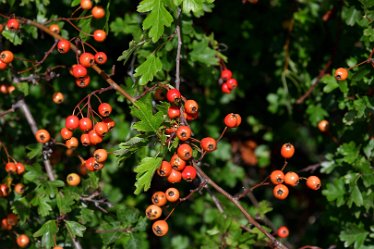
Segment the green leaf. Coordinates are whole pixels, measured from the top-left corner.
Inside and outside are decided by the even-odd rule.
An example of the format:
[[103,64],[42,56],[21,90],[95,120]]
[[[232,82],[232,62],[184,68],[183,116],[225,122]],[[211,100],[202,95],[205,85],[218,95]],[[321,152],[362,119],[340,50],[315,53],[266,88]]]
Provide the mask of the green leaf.
[[56,203],[61,215],[71,212],[72,208],[74,205],[74,199],[75,199],[73,195],[65,194],[63,193],[65,192],[60,191],[56,196]]
[[192,12],[197,13],[201,12],[203,9],[203,1],[201,0],[183,0],[183,9],[182,7],[183,13],[188,14],[192,11]]
[[136,189],[134,193],[137,195],[141,193],[142,191],[146,191],[150,188],[152,179],[155,172],[160,165],[161,165],[162,159],[161,157],[157,157],[155,158],[151,157],[147,157],[142,159],[138,166],[136,166],[134,170],[137,174],[136,177],[136,181],[135,185]]
[[344,199],[345,192],[344,179],[342,178],[336,178],[332,183],[328,183],[327,182],[326,187],[322,192],[324,196],[325,195],[328,201],[331,202],[336,201],[338,207],[343,205],[345,202],[345,197]]
[[49,215],[52,210],[52,208],[50,204],[49,204],[51,201],[47,196],[40,194],[39,193],[45,190],[40,190],[39,192],[38,190],[38,194],[31,200],[31,204],[38,207],[38,214],[43,217],[45,217]]
[[363,198],[361,193],[357,185],[355,185],[351,188],[350,195],[350,196],[348,200],[348,206],[350,206],[351,208],[352,203],[359,207],[363,205]]
[[26,172],[23,177],[24,178],[26,182],[35,183],[42,179],[46,179],[45,174],[39,164],[34,164],[30,166],[28,165],[26,165]]
[[137,42],[140,38],[142,34],[141,25],[140,27],[141,20],[138,14],[125,14],[125,15],[123,19],[118,17],[110,24],[110,28],[111,32],[113,32],[115,36],[119,36],[121,34],[131,34]]
[[117,157],[118,161],[118,164],[129,157],[139,149],[147,144],[147,139],[143,137],[140,137],[137,136],[133,137],[127,141],[119,144],[119,149],[116,150],[112,153]]
[[340,240],[344,242],[344,246],[347,247],[354,245],[354,248],[359,248],[363,245],[365,240],[369,233],[369,232],[364,229],[362,224],[349,223],[346,229],[340,232],[339,237]]
[[[80,26],[80,31],[79,36],[82,41],[82,42],[86,42],[90,37],[91,29],[91,18],[81,18],[78,24],[79,28]],[[80,15],[82,16],[84,13],[84,12]]]
[[46,222],[45,222],[40,229],[33,234],[34,237],[41,237],[42,235],[42,244],[44,248],[50,248],[54,246],[55,244],[55,238],[58,231],[58,226],[57,228],[56,220],[50,220]]
[[[30,87],[28,83],[26,82],[19,82],[21,83],[17,83],[16,86],[17,90],[21,92],[26,96],[28,95],[30,91]],[[37,144],[41,146],[39,147],[42,147],[41,144]]]
[[37,156],[41,156],[42,154],[42,144],[40,143],[35,143],[37,144],[32,144],[27,146],[26,149],[26,150],[30,150],[27,153],[27,157],[31,159],[33,159],[37,157]]
[[81,237],[83,237],[83,234],[86,229],[87,228],[83,225],[75,221],[64,220],[66,227],[69,232],[69,234],[73,236],[75,238],[76,236]]
[[161,36],[163,35],[165,27],[170,27],[173,21],[173,17],[167,10],[165,7],[165,0],[142,0],[137,7],[137,11],[142,13],[151,11],[144,20],[143,23],[143,30],[149,30],[149,35],[154,43],[158,41]]
[[354,141],[351,141],[351,142],[343,144],[337,149],[337,153],[343,156],[343,160],[348,163],[351,164],[353,164],[358,158],[358,156],[360,152],[356,145]]
[[218,59],[216,56],[216,51],[213,49],[209,47],[209,44],[207,39],[203,39],[205,40],[199,41],[194,40],[192,44],[192,50],[189,55],[191,56],[191,61],[195,62],[199,62],[205,65],[210,66],[218,65]]
[[356,24],[357,22],[363,18],[361,12],[354,7],[353,6],[349,8],[345,7],[343,8],[342,15],[343,20],[345,20],[345,23],[350,26],[352,26]]
[[152,103],[150,98],[144,98],[142,99],[137,101],[134,106],[131,107],[131,114],[135,117],[139,119],[133,126],[135,129],[141,132],[150,132],[157,133],[157,132],[161,125],[164,119],[163,114],[163,113],[159,111],[154,114],[152,111]]
[[2,36],[8,40],[14,45],[20,45],[24,42],[23,41],[17,33],[13,31],[7,30],[3,30],[1,33]]
[[322,120],[326,117],[328,116],[328,114],[326,110],[319,105],[315,105],[311,104],[307,107],[306,113],[309,115],[309,119],[312,125],[316,126],[318,122]]
[[339,87],[339,85],[334,76],[330,75],[326,75],[322,77],[321,80],[322,84],[323,83],[327,85],[323,88],[323,90],[325,93],[329,93],[333,91],[334,90]]
[[140,77],[139,81],[137,82],[141,85],[144,85],[153,80],[154,76],[160,71],[162,70],[162,63],[160,59],[161,58],[156,57],[155,54],[150,54],[152,55],[148,56],[146,60],[135,69],[135,73],[134,76],[136,77]]
[[146,42],[143,41],[139,42],[134,41],[136,40],[131,40],[129,44],[129,48],[128,49],[123,51],[121,55],[117,58],[117,61],[124,61],[123,64],[124,66],[130,58],[133,53]]

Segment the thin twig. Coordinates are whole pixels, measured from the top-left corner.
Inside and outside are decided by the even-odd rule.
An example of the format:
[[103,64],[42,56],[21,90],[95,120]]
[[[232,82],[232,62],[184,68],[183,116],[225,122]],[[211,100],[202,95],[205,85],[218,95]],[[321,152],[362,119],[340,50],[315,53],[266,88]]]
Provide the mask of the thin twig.
[[176,64],[175,86],[179,91],[180,85],[180,66],[181,52],[182,40],[180,26],[180,22],[181,10],[182,9],[178,8],[178,11],[176,28],[177,40],[178,38],[177,47]]

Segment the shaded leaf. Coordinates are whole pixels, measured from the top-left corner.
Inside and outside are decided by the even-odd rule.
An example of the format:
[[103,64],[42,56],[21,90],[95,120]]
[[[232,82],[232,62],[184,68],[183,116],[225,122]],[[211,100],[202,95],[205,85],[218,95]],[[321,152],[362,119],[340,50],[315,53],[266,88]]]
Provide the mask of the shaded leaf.
[[142,159],[138,166],[135,167],[134,171],[137,173],[135,187],[136,187],[135,194],[139,195],[142,191],[146,191],[150,188],[152,179],[155,172],[160,165],[161,165],[162,159],[161,157],[157,157],[155,158],[151,157],[147,157]]
[[86,229],[87,228],[83,225],[75,221],[64,220],[66,227],[71,235],[75,238],[76,236],[81,237],[83,237],[83,234]]
[[42,244],[44,247],[45,248],[52,248],[55,244],[55,237],[58,231],[58,228],[55,220],[50,220],[46,222],[45,222],[40,229],[33,234],[34,237],[42,237]]
[[144,98],[142,99],[137,101],[135,105],[131,107],[131,114],[135,117],[139,119],[133,126],[135,129],[141,132],[150,132],[157,133],[157,132],[163,121],[164,120],[163,113],[159,111],[157,113],[153,114],[152,109],[153,111],[151,100],[150,98]]
[[146,60],[135,69],[135,73],[134,76],[136,77],[140,77],[139,81],[137,82],[141,85],[144,85],[153,80],[157,73],[162,70],[162,63],[160,59],[153,54],[149,55]]

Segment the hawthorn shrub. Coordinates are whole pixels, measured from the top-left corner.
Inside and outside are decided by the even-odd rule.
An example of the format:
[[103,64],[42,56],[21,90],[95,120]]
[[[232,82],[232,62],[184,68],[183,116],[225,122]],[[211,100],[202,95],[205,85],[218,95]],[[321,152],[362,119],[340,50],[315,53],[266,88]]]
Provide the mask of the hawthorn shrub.
[[374,14],[372,1],[280,1],[234,0],[230,1],[192,0],[93,1],[89,0],[57,1],[0,1],[0,181],[0,248],[268,248],[374,248],[374,175],[373,171],[374,143],[373,52],[374,31],[371,26]]

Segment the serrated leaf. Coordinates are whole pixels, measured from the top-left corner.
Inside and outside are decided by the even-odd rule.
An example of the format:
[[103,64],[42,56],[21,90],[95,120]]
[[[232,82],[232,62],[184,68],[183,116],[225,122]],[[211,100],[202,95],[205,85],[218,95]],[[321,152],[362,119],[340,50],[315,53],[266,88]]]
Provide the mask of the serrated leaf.
[[203,9],[203,1],[201,0],[183,0],[183,7],[182,9],[185,14],[189,14],[191,11],[195,13],[201,12]]
[[134,193],[137,195],[141,193],[142,191],[146,191],[150,188],[152,179],[155,172],[160,165],[161,165],[162,159],[161,157],[157,157],[155,158],[151,157],[147,157],[142,159],[138,166],[137,165],[133,171],[137,173],[136,177],[136,181],[135,185],[136,189]]
[[133,137],[127,141],[119,144],[119,149],[115,150],[113,153],[118,159],[118,163],[119,163],[124,160],[131,156],[134,153],[142,147],[147,144],[147,139],[142,137],[134,136],[136,137]]
[[149,35],[154,43],[158,41],[161,36],[163,35],[165,27],[170,27],[173,21],[173,17],[172,16],[165,7],[165,0],[142,0],[137,7],[137,11],[142,13],[151,11],[144,20],[143,23],[143,30],[149,30]]
[[153,80],[153,79],[158,72],[162,70],[162,63],[160,59],[154,54],[149,55],[146,60],[135,69],[135,73],[134,76],[136,77],[140,77],[139,81],[137,82],[141,85],[144,85]]
[[321,80],[322,84],[323,83],[327,85],[323,88],[323,90],[325,93],[329,93],[333,91],[334,90],[339,87],[339,85],[334,76],[330,75],[326,75],[322,77]]
[[[82,41],[83,42],[87,41],[90,37],[91,29],[91,18],[81,18],[78,24],[79,28],[80,26],[80,31],[79,36]],[[84,12],[80,15],[82,16]]]
[[33,206],[37,206],[38,214],[43,217],[45,217],[49,215],[50,211],[52,211],[52,208],[50,204],[50,199],[46,196],[41,196],[39,193],[37,196],[32,199],[31,203]]
[[131,114],[140,120],[133,124],[133,126],[135,129],[141,132],[150,132],[157,133],[157,132],[163,121],[164,120],[163,113],[159,111],[153,115],[152,108],[151,98],[144,98],[144,99],[138,100],[135,104],[135,105],[131,107]]
[[27,153],[27,157],[31,159],[36,158],[34,157],[41,156],[42,154],[42,144],[40,143],[35,143],[37,144],[32,144],[26,147],[26,150],[30,150]]
[[76,236],[81,237],[83,237],[83,234],[86,229],[87,228],[83,225],[75,221],[64,220],[66,227],[68,230],[70,235],[71,235],[75,238]]
[[318,122],[322,120],[326,117],[328,116],[328,114],[326,110],[320,106],[318,105],[314,105],[310,104],[307,109],[306,111],[309,116],[309,118],[310,122],[314,125],[317,125]]
[[26,96],[29,94],[30,87],[28,83],[26,82],[19,82],[21,83],[17,83],[16,86],[17,90],[21,92]]
[[326,196],[327,200],[330,202],[336,201],[338,207],[343,205],[345,203],[345,199],[344,197],[346,190],[345,192],[344,179],[342,178],[336,178],[332,183],[328,183],[327,182],[326,187],[322,192],[322,194]]
[[55,238],[58,231],[58,228],[55,220],[50,220],[46,222],[45,222],[40,229],[33,234],[34,237],[41,237],[42,235],[42,244],[44,248],[52,248],[55,244]]
[[71,212],[73,206],[75,202],[74,201],[74,196],[73,199],[71,195],[67,195],[60,191],[56,196],[56,203],[61,215]]
[[350,195],[350,196],[348,200],[348,206],[350,206],[350,208],[353,203],[359,207],[363,205],[363,198],[361,192],[358,187],[359,186],[355,185],[351,188]]
[[353,223],[350,223],[345,230],[341,231],[339,236],[340,240],[344,242],[344,246],[347,247],[354,245],[354,248],[359,248],[363,245],[366,238],[369,233],[369,232],[364,229],[362,225],[358,225]]
[[209,44],[207,39],[205,39],[201,41],[193,41],[192,46],[192,51],[190,52],[191,60],[194,62],[199,62],[205,65],[210,66],[218,65],[218,59],[216,56],[216,51],[213,49],[209,47]]
[[42,169],[40,165],[39,164],[35,164],[30,166],[28,165],[26,165],[26,172],[23,177],[24,178],[26,182],[31,182],[35,183],[39,181],[41,179],[45,178],[45,174]]
[[14,45],[20,45],[24,42],[23,41],[21,38],[16,32],[8,30],[3,30],[1,33],[2,36],[8,40]]
[[358,156],[360,152],[354,141],[351,141],[351,142],[343,144],[337,149],[337,153],[343,156],[343,160],[348,163],[351,164],[353,164],[358,158]]

